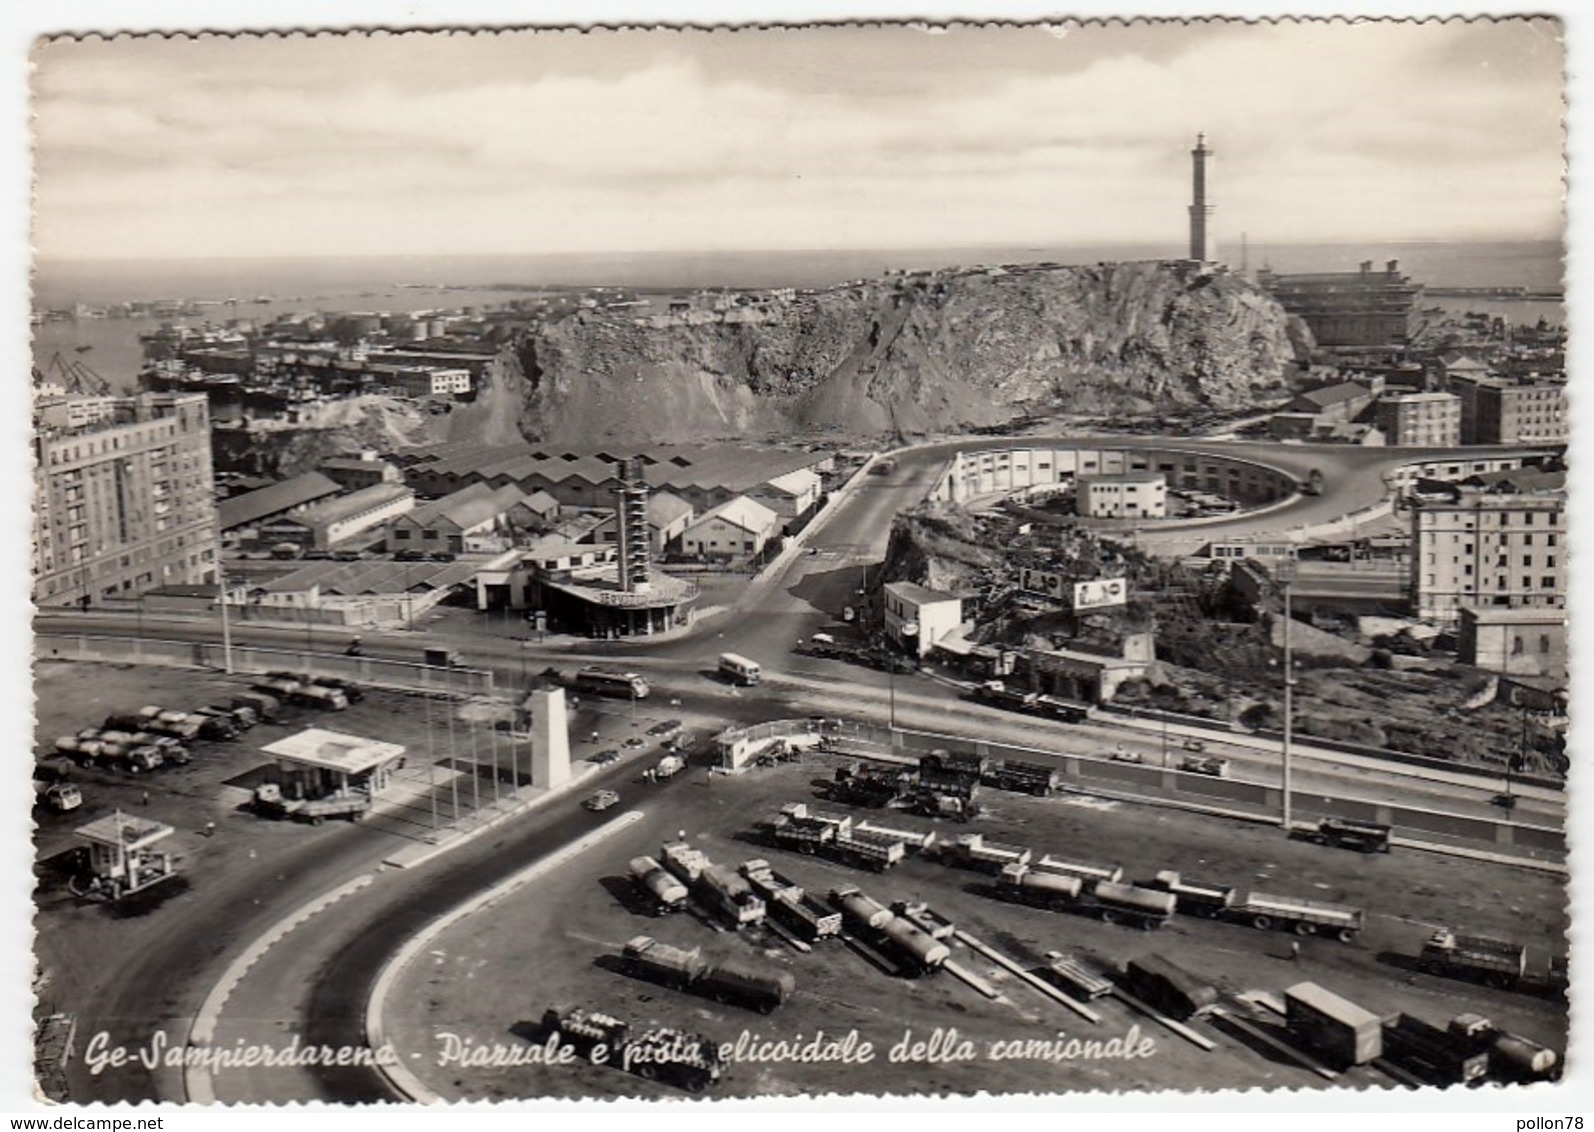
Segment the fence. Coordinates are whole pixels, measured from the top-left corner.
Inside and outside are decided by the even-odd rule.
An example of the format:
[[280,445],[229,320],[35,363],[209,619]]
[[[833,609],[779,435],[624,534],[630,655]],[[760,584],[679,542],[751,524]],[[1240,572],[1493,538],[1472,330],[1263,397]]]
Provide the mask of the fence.
[[[295,671],[317,676],[340,678],[377,687],[460,694],[492,692],[495,685],[494,674],[488,670],[439,667],[367,657],[355,657],[235,644],[231,649],[231,670],[245,675],[274,671]],[[41,635],[35,638],[35,659],[153,665],[220,670],[227,668],[226,650],[220,644],[81,635]]]

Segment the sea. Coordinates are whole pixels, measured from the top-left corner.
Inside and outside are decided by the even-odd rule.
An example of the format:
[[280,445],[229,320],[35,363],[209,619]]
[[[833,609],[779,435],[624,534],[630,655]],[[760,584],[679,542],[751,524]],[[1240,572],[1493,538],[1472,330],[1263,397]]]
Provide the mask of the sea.
[[[536,287],[625,286],[660,291],[703,288],[821,287],[895,270],[1042,262],[1070,264],[1173,258],[1179,250],[1151,244],[1077,244],[1027,246],[629,253],[156,260],[40,260],[34,267],[32,301],[34,311],[104,306],[131,300],[195,300],[213,303],[200,316],[178,319],[86,319],[46,321],[33,327],[33,362],[47,374],[58,361],[86,365],[117,390],[133,390],[143,354],[138,338],[164,321],[193,324],[240,318],[264,320],[295,311],[408,311],[501,305]],[[1247,251],[1248,266],[1288,273],[1355,270],[1360,262],[1398,260],[1400,270],[1418,282],[1434,287],[1521,287],[1534,291],[1558,291],[1562,288],[1564,245],[1557,241],[1528,242],[1416,242],[1373,244],[1252,244]],[[1496,313],[1519,323],[1566,321],[1562,303],[1429,297],[1423,305]]]

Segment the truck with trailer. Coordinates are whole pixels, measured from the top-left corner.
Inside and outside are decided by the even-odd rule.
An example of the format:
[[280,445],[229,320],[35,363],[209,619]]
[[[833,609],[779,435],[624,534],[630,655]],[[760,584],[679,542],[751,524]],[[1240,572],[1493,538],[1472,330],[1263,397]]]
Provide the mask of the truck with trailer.
[[1252,892],[1245,896],[1236,898],[1223,914],[1227,918],[1247,924],[1258,930],[1285,928],[1300,936],[1324,935],[1332,936],[1344,943],[1352,943],[1364,925],[1364,915],[1361,909],[1348,906],[1293,897]]
[[142,707],[137,714],[138,724],[128,729],[148,731],[184,742],[191,741],[199,737],[202,727],[201,722],[190,713],[164,709],[154,705]]
[[627,942],[622,951],[622,964],[627,972],[677,990],[683,990],[700,978],[708,968],[708,964],[702,957],[700,947],[682,948],[662,943],[646,935],[639,935]]
[[1118,866],[1101,866],[1066,860],[1048,854],[1037,860],[1030,860],[1029,865],[1034,871],[1076,876],[1087,882],[1105,881],[1111,883],[1119,883],[1122,879],[1124,870]]
[[1127,991],[1160,1012],[1181,1021],[1207,1013],[1217,1004],[1219,995],[1216,987],[1157,953],[1130,959],[1126,962],[1122,982]]
[[1345,848],[1370,853],[1389,853],[1390,847],[1391,827],[1385,824],[1330,817],[1321,820],[1315,830],[1309,835],[1311,840],[1321,845]]
[[327,818],[340,817],[352,822],[361,820],[371,808],[371,797],[363,791],[337,793],[314,799],[292,799],[283,795],[280,785],[273,783],[264,783],[256,787],[252,807],[261,816],[275,818],[288,818],[316,825],[322,824]]
[[[657,1028],[633,1034],[631,1026],[614,1016],[579,1008],[548,1008],[541,1021],[541,1032],[587,1059],[636,1074],[650,1080],[658,1080],[697,1093],[720,1081],[725,1069],[718,1043],[701,1035],[668,1028]],[[604,1052],[601,1059],[596,1056],[600,1046]]]
[[963,822],[969,821],[980,814],[984,808],[972,796],[972,791],[962,797],[957,793],[946,793],[934,788],[916,786],[909,797],[906,808],[912,813],[931,818],[942,818]]
[[686,886],[649,855],[632,858],[628,865],[628,872],[633,882],[646,898],[652,914],[658,915],[681,910],[686,904],[688,893]]
[[852,819],[849,815],[829,813],[811,808],[807,803],[802,802],[784,803],[779,812],[794,819],[809,820],[838,827],[850,826]]
[[1447,928],[1438,928],[1425,943],[1418,959],[1418,966],[1424,971],[1477,982],[1502,988],[1513,988],[1522,984],[1527,973],[1527,949],[1521,944],[1491,937],[1464,935]]
[[161,753],[160,765],[186,766],[191,762],[191,755],[177,738],[145,731],[101,730],[96,735],[103,742],[132,750],[153,748]]
[[1028,865],[1033,852],[1025,847],[987,841],[981,833],[959,835],[956,839],[941,842],[939,846],[941,860],[948,864],[999,875],[1008,865]]
[[622,965],[631,974],[680,991],[688,991],[723,1002],[737,1004],[769,1014],[795,992],[795,978],[787,972],[762,970],[734,959],[716,962],[704,958],[699,947],[682,948],[662,943],[645,934],[626,942],[622,954]]
[[1232,886],[1185,877],[1173,870],[1163,870],[1158,872],[1151,883],[1152,887],[1171,893],[1177,898],[1177,910],[1182,913],[1211,918],[1222,914],[1232,907],[1237,897],[1237,889]]
[[1368,1063],[1383,1056],[1383,1026],[1380,1016],[1311,982],[1302,982],[1285,990],[1285,1013],[1287,1029],[1292,1036],[1333,1068],[1342,1070]]
[[864,894],[855,886],[845,884],[830,890],[829,903],[843,915],[844,921],[849,922],[856,928],[876,929],[886,923],[893,915],[889,908]]
[[1441,1086],[1480,1083],[1489,1073],[1489,1052],[1477,1048],[1464,1038],[1409,1014],[1399,1013],[1383,1019],[1383,1057],[1398,1068],[1430,1084]]
[[701,905],[718,916],[732,928],[738,929],[763,922],[766,914],[766,905],[752,890],[746,879],[728,868],[706,862],[692,886],[692,892]]
[[[149,744],[137,744],[113,738],[97,729],[89,728],[79,732],[76,738],[78,746],[74,756],[82,767],[102,767],[136,774],[155,770],[164,764],[164,757],[159,747]],[[57,749],[64,752],[68,749],[58,740]]]
[[864,771],[855,763],[851,765],[837,768],[834,779],[828,786],[828,794],[831,799],[843,804],[869,808],[882,808],[891,804],[899,797],[902,787],[895,777],[886,773]]
[[1011,760],[1003,760],[998,762],[982,776],[982,781],[993,788],[1039,796],[1048,796],[1062,787],[1066,778],[1058,768]]

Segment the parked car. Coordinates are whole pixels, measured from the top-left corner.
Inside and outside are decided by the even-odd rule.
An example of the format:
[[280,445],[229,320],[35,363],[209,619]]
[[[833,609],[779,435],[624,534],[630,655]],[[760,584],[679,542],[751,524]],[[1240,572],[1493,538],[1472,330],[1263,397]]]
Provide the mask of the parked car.
[[1181,761],[1180,770],[1215,777],[1228,777],[1229,763],[1227,759],[1204,757],[1186,757]]
[[418,562],[426,560],[426,552],[410,549],[396,551],[392,556],[394,561],[401,562]]
[[683,723],[679,720],[671,719],[656,724],[648,729],[647,734],[661,740],[666,740],[679,734]]
[[1140,752],[1132,751],[1119,747],[1112,752],[1110,756],[1111,761],[1116,761],[1135,764],[1141,764],[1145,762],[1145,756]]
[[454,553],[446,551],[437,551],[429,554],[429,560],[436,562],[451,562],[456,561],[457,557]]
[[621,756],[620,752],[616,749],[611,748],[599,752],[593,756],[591,761],[595,764],[600,765],[606,765],[618,761]]
[[620,803],[620,797],[617,792],[610,790],[601,790],[584,801],[583,806],[590,811],[599,812],[606,810]]

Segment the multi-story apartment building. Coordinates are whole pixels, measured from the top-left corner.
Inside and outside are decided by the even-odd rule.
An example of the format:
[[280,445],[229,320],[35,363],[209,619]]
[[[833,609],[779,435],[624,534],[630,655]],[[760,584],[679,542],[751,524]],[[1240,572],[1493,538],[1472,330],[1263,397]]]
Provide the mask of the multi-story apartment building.
[[1559,608],[1565,605],[1566,497],[1563,490],[1526,494],[1458,489],[1450,499],[1419,501],[1413,513],[1412,589],[1417,617],[1449,626],[1458,623],[1461,607]]
[[1461,405],[1461,443],[1470,444],[1563,443],[1568,439],[1564,382],[1550,381],[1514,382],[1506,379],[1469,373],[1446,375],[1447,388],[1459,397]]
[[33,572],[35,602],[40,605],[87,604],[114,598],[128,598],[162,585],[209,583],[215,579],[218,538],[213,495],[210,427],[207,400],[204,394],[147,393],[119,400],[109,414],[96,410],[89,423],[68,426],[69,412],[49,413],[44,405],[36,415]]
[[1375,403],[1376,423],[1387,445],[1398,446],[1453,447],[1461,444],[1461,399],[1454,394],[1441,392],[1423,392],[1387,395]]

